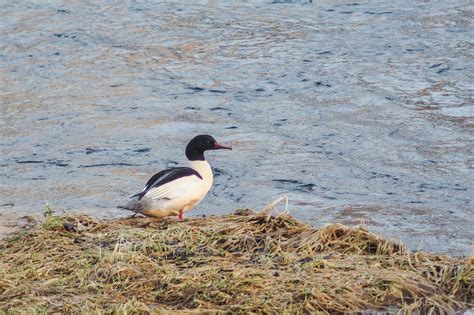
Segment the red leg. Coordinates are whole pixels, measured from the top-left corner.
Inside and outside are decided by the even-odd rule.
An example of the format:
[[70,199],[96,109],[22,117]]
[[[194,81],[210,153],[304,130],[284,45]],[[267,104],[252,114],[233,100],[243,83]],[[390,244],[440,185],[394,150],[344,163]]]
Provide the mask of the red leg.
[[182,221],[183,219],[183,213],[181,212],[179,212],[179,218],[178,216],[179,221]]

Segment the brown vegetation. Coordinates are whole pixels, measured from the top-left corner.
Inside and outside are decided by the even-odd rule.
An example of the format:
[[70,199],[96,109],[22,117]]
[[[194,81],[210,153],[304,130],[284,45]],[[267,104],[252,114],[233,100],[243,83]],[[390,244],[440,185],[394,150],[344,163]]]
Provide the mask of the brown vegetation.
[[336,223],[316,230],[288,215],[270,216],[267,211],[256,213],[249,210],[240,210],[231,215],[189,219],[179,223],[174,218],[159,221],[143,218],[104,221],[85,216],[49,216],[41,226],[0,241],[0,312],[86,312],[145,313],[160,310],[195,310],[205,312],[268,312],[275,313],[352,312],[356,311],[390,309],[441,313],[473,307],[473,264],[469,259],[453,258],[421,252],[410,253],[401,245],[373,234],[362,227],[351,228]]

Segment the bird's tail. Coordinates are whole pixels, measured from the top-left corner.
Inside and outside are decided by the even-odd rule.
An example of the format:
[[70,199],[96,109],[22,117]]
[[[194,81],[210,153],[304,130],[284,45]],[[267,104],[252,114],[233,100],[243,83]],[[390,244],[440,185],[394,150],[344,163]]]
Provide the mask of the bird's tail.
[[143,205],[139,202],[136,200],[131,200],[126,204],[117,206],[117,208],[132,211],[138,213],[142,212],[144,209]]

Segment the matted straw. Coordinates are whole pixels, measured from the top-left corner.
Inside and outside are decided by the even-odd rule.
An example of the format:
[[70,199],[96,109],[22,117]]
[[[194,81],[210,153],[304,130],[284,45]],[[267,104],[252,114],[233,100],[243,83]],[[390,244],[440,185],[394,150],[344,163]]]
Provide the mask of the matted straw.
[[309,313],[359,312],[369,310],[396,310],[425,313],[449,313],[473,307],[473,263],[467,258],[454,258],[422,252],[410,253],[403,245],[371,233],[365,228],[333,224],[317,229],[300,222],[288,214],[288,207],[283,211],[275,211],[277,205],[288,202],[283,196],[258,212],[246,209],[239,210],[230,215],[193,218],[180,222],[173,218],[161,220],[138,218],[105,221],[85,216],[48,216],[43,224],[0,241],[0,312],[47,313],[105,313],[206,312]]

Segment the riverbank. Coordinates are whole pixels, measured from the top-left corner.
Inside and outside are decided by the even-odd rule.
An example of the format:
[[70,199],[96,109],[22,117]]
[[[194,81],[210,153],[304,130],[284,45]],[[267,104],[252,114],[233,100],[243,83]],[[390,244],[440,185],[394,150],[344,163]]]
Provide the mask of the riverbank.
[[194,218],[179,222],[174,218],[158,221],[145,218],[133,218],[117,220],[101,220],[84,215],[64,216],[48,215],[44,223],[0,241],[0,311],[83,312],[150,312],[160,310],[181,310],[250,312],[261,311],[312,312],[347,312],[392,309],[447,312],[473,307],[473,262],[467,258],[454,258],[422,252],[410,253],[402,245],[371,233],[364,227],[349,227],[335,223],[319,229],[306,225],[287,214],[270,215],[268,211],[239,210],[230,215]]

